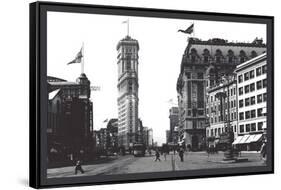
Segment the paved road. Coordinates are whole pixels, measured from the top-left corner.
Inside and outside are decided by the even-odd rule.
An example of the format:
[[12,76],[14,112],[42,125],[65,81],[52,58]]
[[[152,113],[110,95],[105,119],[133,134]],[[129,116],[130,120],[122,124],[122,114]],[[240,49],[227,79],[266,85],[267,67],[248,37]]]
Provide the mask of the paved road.
[[[260,160],[259,154],[255,153],[243,153],[241,158],[248,158],[249,162],[233,163],[226,163],[222,162],[223,157],[223,153],[221,151],[219,154],[209,155],[204,152],[189,152],[184,155],[184,162],[180,162],[178,155],[167,155],[166,160],[161,155],[161,162],[157,161],[158,162],[154,162],[155,156],[137,157],[137,158],[130,155],[125,156],[121,156],[112,161],[108,163],[101,164],[87,165],[83,165],[83,169],[85,170],[85,173],[76,175],[74,173],[74,167],[67,167],[51,169],[48,169],[47,173],[49,178],[60,177],[87,176],[90,175],[106,175],[117,174],[134,173],[155,172],[179,170],[192,170],[196,169],[217,168],[241,167],[254,166],[259,166],[264,165],[264,162]],[[173,166],[173,160],[175,164]]]

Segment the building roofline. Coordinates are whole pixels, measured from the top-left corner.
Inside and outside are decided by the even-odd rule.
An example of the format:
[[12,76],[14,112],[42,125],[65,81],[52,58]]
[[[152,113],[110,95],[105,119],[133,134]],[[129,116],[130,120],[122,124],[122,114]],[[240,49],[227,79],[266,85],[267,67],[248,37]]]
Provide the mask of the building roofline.
[[249,67],[250,66],[254,64],[256,64],[265,60],[266,60],[267,56],[267,53],[264,53],[260,55],[241,64],[237,65],[236,69],[233,71],[237,73],[238,72],[244,69]]

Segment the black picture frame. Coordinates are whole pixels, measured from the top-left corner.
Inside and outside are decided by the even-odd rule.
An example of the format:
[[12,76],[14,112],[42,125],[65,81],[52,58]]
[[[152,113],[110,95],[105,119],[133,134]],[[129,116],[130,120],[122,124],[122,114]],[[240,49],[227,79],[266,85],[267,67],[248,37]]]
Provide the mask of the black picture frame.
[[[177,10],[170,10],[143,8],[124,7],[82,4],[47,2],[35,2],[30,4],[30,100],[30,169],[29,174],[30,186],[34,188],[43,188],[90,185],[154,181],[200,178],[249,175],[274,173],[274,78],[274,17],[270,16],[265,16],[234,14],[207,12],[201,12]],[[186,19],[221,21],[249,23],[257,23],[266,24],[267,28],[267,79],[267,126],[269,126],[267,130],[268,140],[267,153],[268,154],[266,166],[252,167],[244,167],[216,169],[195,170],[189,171],[163,172],[147,173],[95,176],[77,177],[46,179],[46,164],[43,158],[46,158],[46,142],[47,102],[46,104],[47,94],[46,72],[47,66],[47,12],[49,11],[80,13],[135,16]]]

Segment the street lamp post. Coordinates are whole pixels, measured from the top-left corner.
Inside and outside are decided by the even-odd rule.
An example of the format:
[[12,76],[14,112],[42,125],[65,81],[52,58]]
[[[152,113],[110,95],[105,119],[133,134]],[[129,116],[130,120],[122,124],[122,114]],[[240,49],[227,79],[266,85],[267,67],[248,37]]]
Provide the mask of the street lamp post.
[[[229,92],[229,87],[230,83],[229,80],[229,75],[225,75],[225,79],[227,88],[227,92],[219,92],[215,95],[221,100],[221,113],[222,117],[223,115],[225,116],[225,110],[223,107],[223,106],[225,103],[225,99],[227,99],[226,106],[227,104],[227,117],[226,117],[227,122],[227,126],[226,135],[224,138],[224,140],[226,144],[226,150],[224,154],[224,159],[222,159],[226,161],[229,160],[235,160],[234,157],[232,145],[234,138],[232,137],[234,137],[232,129],[230,125],[230,109]],[[226,119],[225,118],[221,118],[224,119]],[[223,104],[222,102],[223,99]],[[222,114],[223,112],[224,114]]]

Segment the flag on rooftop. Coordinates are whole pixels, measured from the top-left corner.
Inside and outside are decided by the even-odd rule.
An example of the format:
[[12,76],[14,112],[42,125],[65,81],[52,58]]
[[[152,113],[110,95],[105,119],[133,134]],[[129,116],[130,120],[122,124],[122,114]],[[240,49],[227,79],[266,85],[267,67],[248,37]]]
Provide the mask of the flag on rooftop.
[[73,60],[68,63],[67,64],[67,65],[77,63],[81,63],[82,62],[83,52],[82,54],[83,49],[83,45],[80,50],[77,54],[74,60]]

